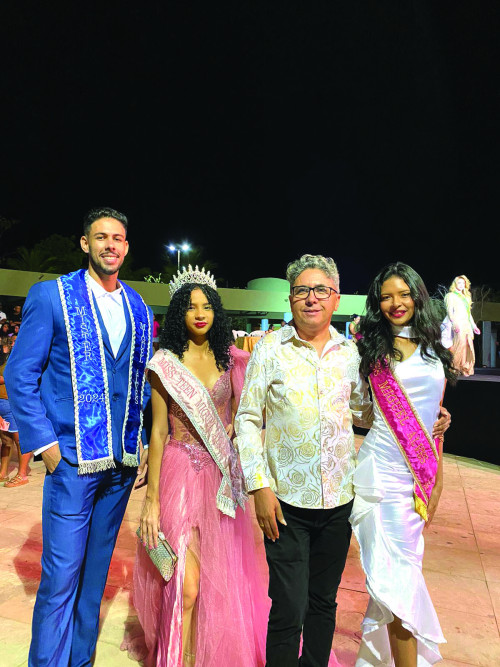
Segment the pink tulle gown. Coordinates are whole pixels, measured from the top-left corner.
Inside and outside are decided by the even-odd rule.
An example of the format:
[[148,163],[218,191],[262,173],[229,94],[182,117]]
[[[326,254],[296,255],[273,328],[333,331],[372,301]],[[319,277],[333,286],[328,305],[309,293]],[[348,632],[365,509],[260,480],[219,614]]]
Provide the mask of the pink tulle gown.
[[[216,494],[221,481],[221,473],[192,425],[177,403],[170,398],[168,406],[171,437],[164,449],[160,478],[161,529],[179,557],[173,578],[167,584],[162,580],[143,548],[139,543],[134,574],[134,604],[144,631],[148,654],[143,664],[167,667],[182,667],[194,664],[198,667],[257,667],[265,665],[265,643],[270,602],[267,595],[268,577],[262,538],[256,526],[250,502],[244,510],[238,507],[235,520],[223,514],[216,508]],[[195,662],[184,662],[182,640],[183,589],[186,553],[188,546],[200,563],[200,583],[194,618],[196,633]],[[231,370],[220,377],[210,393],[222,422],[226,425],[231,422],[231,400],[233,392]]]

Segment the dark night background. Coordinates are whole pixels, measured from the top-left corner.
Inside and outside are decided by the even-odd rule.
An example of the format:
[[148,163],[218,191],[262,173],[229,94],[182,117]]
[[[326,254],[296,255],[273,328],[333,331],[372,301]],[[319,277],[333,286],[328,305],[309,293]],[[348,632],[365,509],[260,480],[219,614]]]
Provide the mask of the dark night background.
[[472,0],[365,2],[177,2],[125,4],[121,2],[42,3],[34,6],[21,1],[4,8],[1,20],[2,80],[1,215],[22,221],[3,237],[4,253],[55,233],[80,235],[81,216],[93,205],[109,205],[124,211],[130,218],[129,238],[136,265],[161,269],[163,243],[186,240],[204,247],[229,286],[244,286],[252,277],[283,276],[287,262],[306,251],[334,256],[340,266],[342,291],[363,293],[378,267],[397,258],[406,261],[421,273],[431,290],[464,271],[475,285],[488,284],[500,290],[498,263],[499,96],[499,2]]

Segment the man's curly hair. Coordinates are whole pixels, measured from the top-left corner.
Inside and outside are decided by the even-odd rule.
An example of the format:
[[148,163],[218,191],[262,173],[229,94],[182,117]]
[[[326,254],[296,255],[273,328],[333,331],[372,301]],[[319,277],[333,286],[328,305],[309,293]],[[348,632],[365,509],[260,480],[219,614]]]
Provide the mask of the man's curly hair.
[[171,351],[182,361],[185,352],[188,348],[189,341],[188,334],[185,324],[185,316],[190,303],[191,293],[194,289],[199,289],[204,293],[214,312],[214,322],[207,335],[209,346],[214,355],[217,367],[220,371],[229,369],[231,361],[229,348],[233,341],[230,322],[222,306],[222,302],[216,290],[204,284],[186,283],[173,295],[164,320],[164,325],[160,333],[160,347]]

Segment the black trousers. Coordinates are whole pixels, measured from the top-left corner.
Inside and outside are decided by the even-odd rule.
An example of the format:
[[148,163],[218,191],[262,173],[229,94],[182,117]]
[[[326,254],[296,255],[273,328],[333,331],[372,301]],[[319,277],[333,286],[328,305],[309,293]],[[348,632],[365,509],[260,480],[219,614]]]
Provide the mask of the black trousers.
[[[280,537],[275,543],[265,537],[265,545],[270,577],[269,593],[272,603],[269,619],[266,653],[266,667],[327,667],[334,634],[336,615],[336,597],[347,556],[351,535],[351,527],[348,520],[352,509],[352,501],[335,509],[307,509],[295,507],[280,501],[287,527],[278,523]],[[299,663],[299,648],[301,632],[303,636],[302,656]]]

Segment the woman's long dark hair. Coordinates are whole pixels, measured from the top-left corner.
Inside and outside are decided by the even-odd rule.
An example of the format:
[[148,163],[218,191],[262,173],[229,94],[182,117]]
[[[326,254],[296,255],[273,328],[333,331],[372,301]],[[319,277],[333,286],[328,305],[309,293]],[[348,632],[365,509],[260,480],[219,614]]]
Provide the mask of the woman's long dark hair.
[[214,322],[207,335],[209,347],[214,355],[217,367],[221,371],[230,368],[231,359],[229,348],[233,341],[229,319],[223,309],[221,299],[215,289],[203,284],[188,283],[182,286],[173,296],[166,314],[163,327],[160,333],[160,347],[172,351],[182,361],[185,352],[188,348],[189,340],[185,322],[185,316],[190,303],[191,293],[194,289],[199,289],[204,293],[214,312]]
[[391,325],[382,312],[380,307],[381,289],[384,282],[393,276],[398,276],[408,285],[415,309],[411,324],[416,338],[420,344],[422,358],[432,358],[432,353],[442,362],[446,378],[453,382],[457,379],[457,373],[453,368],[451,352],[441,344],[441,324],[446,315],[444,304],[430,297],[423,281],[419,274],[406,264],[401,262],[395,262],[384,267],[375,278],[369,288],[366,303],[366,313],[361,320],[359,330],[362,336],[358,345],[361,361],[360,370],[365,375],[369,375],[377,362],[387,359],[402,360],[402,353],[394,347],[394,336]]

